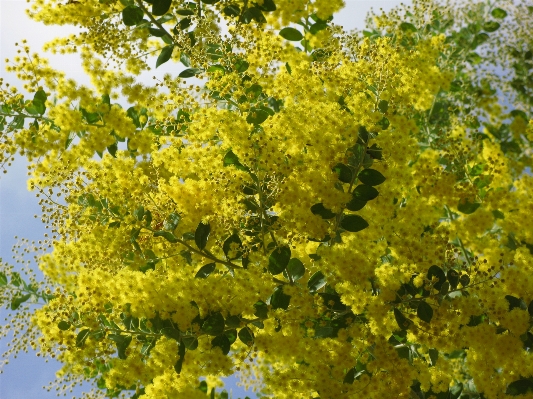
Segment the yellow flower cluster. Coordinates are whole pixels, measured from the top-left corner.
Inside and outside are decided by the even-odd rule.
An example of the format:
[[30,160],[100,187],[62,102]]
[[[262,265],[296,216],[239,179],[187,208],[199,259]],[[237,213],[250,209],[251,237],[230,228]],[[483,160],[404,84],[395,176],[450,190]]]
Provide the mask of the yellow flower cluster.
[[[526,168],[531,165],[531,123],[519,108],[506,115],[497,98],[499,80],[481,62],[498,62],[498,55],[475,50],[480,45],[502,46],[495,33],[500,27],[519,43],[528,39],[505,18],[525,11],[507,0],[496,8],[479,3],[459,9],[427,0],[374,18],[367,32],[348,34],[328,20],[342,5],[340,1],[278,0],[219,2],[82,0],[65,2],[35,0],[29,14],[43,23],[72,24],[85,28],[84,32],[48,43],[49,51],[79,52],[92,87],[77,84],[24,47],[7,69],[27,82],[28,99],[8,87],[0,86],[1,165],[7,165],[18,150],[32,160],[29,188],[40,198],[52,252],[39,256],[39,266],[51,284],[62,288],[47,296],[16,280],[11,271],[0,274],[0,287],[19,287],[0,297],[15,310],[26,300],[41,298],[47,302],[31,319],[42,335],[30,344],[65,363],[59,377],[95,380],[97,388],[133,392],[140,398],[202,398],[220,385],[220,378],[236,373],[244,384],[277,398],[369,398],[456,395],[462,390],[471,397],[503,398],[524,386],[532,388],[533,232],[529,227],[533,181]],[[157,63],[179,60],[188,68],[177,76],[156,77],[153,85],[137,83],[138,75],[156,61],[144,57],[157,52]],[[221,19],[227,23],[228,35],[219,35]],[[517,105],[530,110],[529,100],[517,100]]]

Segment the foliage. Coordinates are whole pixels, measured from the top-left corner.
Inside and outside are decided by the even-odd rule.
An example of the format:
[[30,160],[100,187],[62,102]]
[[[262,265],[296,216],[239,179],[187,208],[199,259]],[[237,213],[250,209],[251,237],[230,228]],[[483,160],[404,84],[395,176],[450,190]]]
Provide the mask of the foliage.
[[[169,398],[225,398],[218,378],[236,373],[244,384],[256,387],[267,397],[286,398],[416,397],[421,398],[497,398],[533,395],[533,333],[533,231],[529,226],[533,180],[531,176],[533,85],[531,81],[533,7],[508,1],[439,3],[421,0],[387,14],[370,16],[366,31],[346,33],[330,17],[343,6],[340,1],[238,0],[88,0],[63,3],[48,0],[31,3],[29,14],[39,22],[81,26],[81,33],[49,42],[47,50],[79,53],[93,87],[75,84],[23,44],[21,53],[7,68],[26,82],[27,97],[4,84],[0,92],[1,162],[6,168],[17,152],[32,161],[29,188],[40,196],[53,250],[37,257],[47,282],[26,281],[5,263],[0,274],[1,301],[15,313],[11,328],[28,333],[15,336],[14,352],[29,345],[65,364],[58,379],[94,381],[94,397]],[[136,81],[140,72],[178,61],[186,68],[173,75],[159,76],[153,86]]]

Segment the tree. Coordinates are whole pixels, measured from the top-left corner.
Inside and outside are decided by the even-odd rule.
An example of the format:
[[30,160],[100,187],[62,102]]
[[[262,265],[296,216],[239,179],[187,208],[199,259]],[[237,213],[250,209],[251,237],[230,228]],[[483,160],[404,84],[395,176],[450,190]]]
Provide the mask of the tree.
[[[4,85],[1,92],[2,163],[5,167],[18,152],[33,162],[28,186],[40,196],[52,251],[37,257],[46,281],[25,278],[9,264],[2,264],[1,299],[13,312],[14,352],[29,345],[62,362],[64,381],[94,380],[94,396],[145,398],[224,398],[217,379],[235,373],[270,398],[347,398],[360,397],[475,398],[532,397],[533,233],[530,222],[533,181],[531,174],[533,84],[531,80],[533,7],[508,1],[471,3],[422,1],[368,19],[368,31],[347,33],[330,18],[342,5],[340,1],[157,0],[79,1],[58,4],[52,1],[34,2],[31,17],[49,24],[71,24],[82,28],[81,33],[49,43],[52,51],[80,53],[94,87],[79,86],[23,45],[24,56],[14,59],[8,68],[26,82],[29,98]],[[135,81],[140,73],[172,60],[187,67],[177,76],[159,76],[152,87]],[[38,301],[44,305],[30,314],[28,304]]]

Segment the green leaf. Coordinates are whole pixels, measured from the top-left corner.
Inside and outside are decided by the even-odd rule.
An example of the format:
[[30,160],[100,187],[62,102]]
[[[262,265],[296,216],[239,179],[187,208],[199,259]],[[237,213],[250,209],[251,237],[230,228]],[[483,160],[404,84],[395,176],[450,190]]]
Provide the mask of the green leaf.
[[197,338],[193,336],[188,336],[190,337],[182,337],[182,341],[185,347],[190,350],[194,350],[197,349],[198,345],[198,340]]
[[340,228],[341,227],[347,231],[352,232],[357,232],[362,230],[368,227],[369,225],[361,216],[355,215],[346,215],[342,220],[340,224]]
[[333,167],[332,171],[337,173],[339,180],[344,183],[349,183],[352,181],[353,175],[351,168],[341,163],[339,163]]
[[450,288],[450,283],[446,281],[445,281],[441,287],[439,291],[439,294],[444,296],[449,292]]
[[494,217],[494,218],[499,219],[504,219],[504,215],[501,211],[497,210],[493,210],[492,213]]
[[527,394],[529,392],[533,391],[533,378],[522,378],[509,384],[505,393],[508,395],[515,396]]
[[257,317],[261,319],[266,319],[268,316],[268,306],[263,301],[259,301],[254,304],[255,311],[254,314]]
[[240,170],[249,171],[249,168],[241,164],[236,154],[234,154],[230,149],[225,155],[223,160],[224,166],[234,165],[236,168]]
[[161,16],[165,14],[169,11],[172,1],[173,0],[152,0],[152,14],[155,16]]
[[246,345],[248,346],[252,346],[254,341],[253,333],[249,327],[244,327],[239,331],[238,336],[241,341],[242,342]]
[[7,285],[8,281],[6,274],[4,272],[0,272],[0,286],[2,286]]
[[400,25],[400,29],[404,32],[412,32],[416,33],[417,32],[417,28],[412,24],[407,22],[402,22]]
[[81,330],[77,335],[76,340],[76,347],[82,347],[89,336],[90,334],[90,329],[83,329],[85,330]]
[[394,315],[397,323],[401,330],[405,330],[409,328],[412,322],[407,318],[405,317],[401,311],[396,308],[394,308]]
[[137,209],[133,211],[133,216],[139,221],[141,221],[144,215],[144,208],[142,205],[137,208]]
[[203,393],[207,394],[208,388],[207,382],[205,381],[201,381],[199,387],[197,388],[203,392]]
[[274,309],[285,309],[285,310],[289,307],[290,301],[291,296],[284,293],[283,290],[283,285],[280,285],[274,289],[274,291],[271,297],[270,302],[273,310]]
[[327,281],[324,275],[321,271],[318,271],[313,274],[309,280],[307,285],[311,293],[313,293],[317,291],[321,288],[326,285]]
[[358,200],[361,201],[369,201],[375,199],[379,194],[378,190],[373,187],[369,185],[363,184],[361,184],[356,187],[353,192],[353,197]]
[[479,207],[482,204],[475,202],[470,202],[470,200],[466,198],[465,198],[461,200],[460,200],[457,206],[458,211],[464,214],[471,214],[475,212]]
[[174,49],[174,45],[170,45],[163,47],[157,59],[156,64],[156,68],[164,63],[166,63],[171,57]]
[[45,103],[47,99],[48,96],[47,95],[44,91],[45,90],[39,89],[34,95],[34,96],[33,100],[37,100],[43,102],[41,103]]
[[199,278],[206,279],[216,268],[216,263],[210,263],[201,267],[194,277]]
[[245,72],[249,67],[249,63],[247,61],[243,60],[239,60],[234,64],[234,68],[236,72],[241,73]]
[[433,310],[431,306],[426,302],[424,301],[420,301],[418,306],[417,309],[417,315],[419,318],[429,324],[433,316]]
[[214,65],[211,65],[207,70],[207,72],[211,73],[220,72],[223,74],[225,73],[225,69],[222,65],[218,64]]
[[111,334],[107,336],[109,337],[108,338],[114,341],[116,345],[118,354],[119,359],[125,359],[127,358],[126,351],[132,340],[132,336],[130,335]]
[[429,349],[428,353],[430,358],[431,364],[433,366],[435,366],[438,359],[438,357],[439,353],[437,349],[431,348],[433,349]]
[[533,299],[529,304],[527,309],[529,314],[531,315],[529,316],[533,316]]
[[174,243],[178,242],[178,240],[176,236],[171,232],[167,231],[158,231],[154,233],[154,237],[162,237],[166,239],[168,241],[172,243]]
[[312,34],[315,35],[320,31],[326,29],[328,25],[327,24],[326,22],[322,21],[315,23],[309,27],[311,28],[309,29]]
[[304,37],[301,32],[294,28],[288,27],[281,30],[280,29],[279,35],[283,37],[285,39],[291,41],[299,41],[303,39]]
[[166,35],[167,34],[164,30],[156,28],[151,28],[151,26],[148,30],[151,35],[157,37],[162,37]]
[[358,179],[363,183],[366,185],[370,186],[374,186],[382,184],[386,179],[379,171],[372,169],[363,169],[358,175]]
[[71,328],[71,323],[67,321],[60,321],[58,324],[58,328],[61,330],[65,331]]
[[352,195],[352,199],[346,205],[346,209],[350,210],[351,211],[358,211],[364,207],[367,203],[368,202],[360,199],[359,199]]
[[292,69],[287,61],[285,64],[286,69],[290,76],[291,74],[292,76]]
[[291,256],[291,252],[290,247],[286,246],[282,246],[273,250],[269,257],[269,261],[268,270],[272,275],[276,275],[282,273],[285,269],[289,263],[290,258]]
[[123,9],[122,13],[122,17],[123,21],[126,26],[132,26],[136,25],[142,21],[143,19],[144,14],[143,10],[139,7],[131,5],[130,5]]
[[47,96],[45,92],[41,89],[39,89],[35,94],[32,102],[35,113],[39,114],[41,115],[45,113],[46,108],[45,103],[47,99]]
[[207,318],[203,323],[201,328],[203,332],[209,335],[213,336],[217,336],[223,333],[225,324],[223,316],[220,312],[216,312],[207,317]]
[[259,6],[260,9],[267,12],[271,12],[276,11],[276,6],[273,0],[264,0],[262,5]]
[[163,229],[172,232],[175,230],[181,219],[181,217],[178,213],[174,212],[168,215],[164,222]]
[[[228,258],[230,260],[237,259],[241,257],[242,255],[242,242],[238,235],[236,233],[227,238],[223,244],[223,249],[224,253]],[[231,258],[229,255],[230,251],[231,251],[231,247],[235,247],[236,245],[238,249]]]
[[184,16],[190,16],[195,14],[195,12],[193,10],[189,9],[180,9],[176,11],[176,14]]
[[221,348],[222,351],[225,356],[229,353],[231,346],[231,344],[228,338],[225,334],[221,334],[212,339],[211,343],[212,347],[212,348],[217,347]]
[[203,250],[207,244],[211,229],[209,223],[205,224],[201,222],[200,222],[195,232],[194,237],[195,242],[197,246],[200,250]]
[[432,265],[428,270],[427,277],[427,279],[431,281],[433,277],[437,277],[437,281],[434,285],[434,289],[440,290],[442,286],[446,280],[446,276],[444,272],[440,267],[436,265]]
[[255,6],[245,10],[241,18],[241,22],[247,24],[254,20],[259,23],[266,23],[266,19],[263,14],[260,8],[256,6]]
[[269,114],[265,109],[259,108],[251,108],[249,113],[248,113],[246,121],[251,124],[260,124],[264,122],[269,116]]
[[467,287],[468,286],[470,282],[470,277],[466,274],[464,274],[460,276],[459,281],[463,287]]
[[477,34],[474,38],[472,45],[475,48],[487,41],[489,38],[489,37],[486,33],[482,32],[482,33]]
[[312,213],[315,215],[319,215],[320,216],[324,219],[331,219],[333,218],[337,215],[330,210],[324,207],[323,203],[319,203],[314,205],[310,208]]
[[499,29],[500,25],[498,22],[494,21],[488,21],[483,25],[483,29],[487,32],[493,32]]
[[356,371],[355,368],[351,368],[344,377],[343,384],[353,384],[353,383],[355,379],[355,375]]
[[189,56],[185,53],[182,52],[180,55],[180,61],[184,66],[189,67],[190,67],[190,60]]
[[367,149],[367,153],[374,159],[382,160],[382,148],[378,147],[375,143]]
[[388,106],[388,101],[384,100],[380,100],[378,104],[378,108],[382,113],[386,113],[388,109],[389,105]]
[[230,17],[236,17],[240,15],[240,9],[238,5],[228,5],[230,6],[226,6],[223,10],[224,14]]
[[17,272],[12,272],[11,275],[11,284],[17,287],[21,286],[23,283],[23,281],[19,273]]
[[224,333],[228,339],[230,344],[232,344],[236,341],[237,337],[237,333],[236,329],[232,329],[230,330],[226,330]]
[[188,78],[193,77],[197,74],[201,72],[201,70],[197,68],[189,68],[184,70],[177,76],[183,78]]
[[458,272],[453,269],[449,269],[447,273],[447,278],[450,285],[455,290],[459,283],[459,276]]
[[496,8],[491,11],[491,15],[496,18],[501,19],[505,18],[508,15],[506,11],[500,8]]
[[289,260],[289,261],[286,268],[287,273],[290,275],[293,281],[296,281],[302,278],[305,273],[305,267],[302,262],[298,259],[297,258],[293,258]]
[[183,31],[190,27],[192,24],[192,19],[188,17],[186,18],[184,18],[179,21],[174,29],[177,30],[181,30]]
[[182,367],[184,360],[186,350],[185,346],[182,341],[179,341],[178,354],[178,358],[175,364],[174,365],[174,369],[178,375],[181,373]]
[[506,295],[505,298],[509,303],[509,311],[510,311],[517,308],[517,309],[526,310],[527,308],[526,303],[521,299],[510,295]]
[[21,304],[27,301],[31,296],[31,294],[27,294],[23,295],[17,295],[13,297],[11,301],[10,308],[11,310],[15,310],[19,308]]

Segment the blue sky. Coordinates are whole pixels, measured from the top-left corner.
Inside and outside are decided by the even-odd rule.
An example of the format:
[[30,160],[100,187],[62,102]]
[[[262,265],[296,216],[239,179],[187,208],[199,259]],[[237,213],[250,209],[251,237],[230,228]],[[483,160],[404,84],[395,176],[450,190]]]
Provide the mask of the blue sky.
[[[27,172],[25,159],[17,159],[7,173],[0,176],[0,257],[6,261],[12,259],[11,247],[16,243],[16,236],[38,241],[45,233],[44,225],[33,215],[42,213],[34,193],[28,192],[26,186]],[[20,88],[20,82],[16,81],[14,76],[5,72],[5,59],[14,57],[17,53],[14,43],[26,38],[32,52],[41,51],[43,44],[54,37],[66,35],[72,32],[72,27],[47,26],[35,23],[27,18],[24,11],[27,6],[26,0],[0,0],[0,75],[5,81]],[[56,361],[47,363],[41,358],[36,357],[34,352],[20,355],[11,361],[0,375],[0,399],[44,399],[57,397],[54,391],[48,392],[41,388],[54,380],[54,375],[60,366]],[[362,28],[366,14],[371,8],[387,10],[399,4],[399,0],[345,0],[346,8],[335,17],[335,22],[347,29]],[[52,66],[65,71],[68,76],[81,83],[88,84],[88,80],[82,71],[76,55],[54,56],[47,54]],[[233,391],[233,398],[243,397],[247,394],[251,398],[256,397],[251,393],[245,393],[230,380],[226,389]],[[175,65],[168,63],[157,69],[157,74],[176,73]],[[0,344],[0,352],[4,352],[8,340],[2,340]],[[79,390],[68,397],[80,396]],[[2,320],[6,312],[0,311]],[[149,72],[150,78],[155,72]]]

